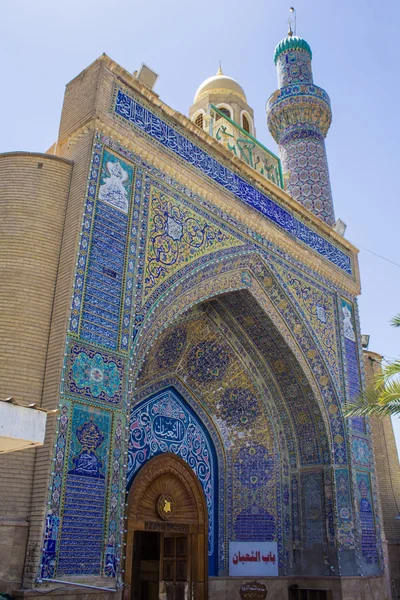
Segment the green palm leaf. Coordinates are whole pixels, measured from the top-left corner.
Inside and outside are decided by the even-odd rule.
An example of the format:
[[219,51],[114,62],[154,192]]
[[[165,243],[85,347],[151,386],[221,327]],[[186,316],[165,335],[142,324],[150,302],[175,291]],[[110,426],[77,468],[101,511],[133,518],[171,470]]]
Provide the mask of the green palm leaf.
[[400,359],[382,367],[382,372],[376,375],[373,383],[360,397],[353,401],[346,404],[344,411],[346,417],[363,416],[377,416],[381,417],[386,416],[400,415]]
[[[400,416],[400,358],[382,367],[381,371],[375,375],[372,385],[356,399],[347,403],[344,408],[344,413],[346,417],[366,416]],[[391,324],[396,327],[400,327],[400,312],[391,320]]]
[[376,374],[374,380],[374,387],[378,393],[383,392],[384,388],[390,383],[398,380],[400,373],[400,360],[397,360],[384,366],[383,365],[381,372]]
[[400,313],[399,313],[391,320],[390,324],[396,327],[400,327]]

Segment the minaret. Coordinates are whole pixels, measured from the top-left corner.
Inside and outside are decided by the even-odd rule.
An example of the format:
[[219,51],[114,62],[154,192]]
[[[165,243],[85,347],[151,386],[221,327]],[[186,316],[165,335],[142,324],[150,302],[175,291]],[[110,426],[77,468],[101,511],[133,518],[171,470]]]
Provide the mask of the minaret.
[[269,131],[279,146],[286,185],[286,191],[295,199],[329,225],[333,225],[335,220],[325,143],[325,138],[331,122],[330,98],[324,90],[314,85],[311,66],[312,52],[310,47],[304,39],[293,35],[290,27],[288,35],[277,45],[274,55],[274,61],[277,68],[279,89],[272,94],[267,103],[267,120]]

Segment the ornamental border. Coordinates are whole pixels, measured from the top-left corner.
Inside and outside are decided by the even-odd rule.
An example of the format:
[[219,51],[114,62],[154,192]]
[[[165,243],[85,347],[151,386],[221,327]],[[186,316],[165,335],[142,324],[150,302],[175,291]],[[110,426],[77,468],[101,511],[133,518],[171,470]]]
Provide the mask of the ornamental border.
[[[127,122],[133,129],[140,130],[183,160],[202,174],[207,176],[213,181],[257,211],[294,238],[316,252],[322,257],[348,275],[353,276],[352,262],[350,256],[338,248],[270,198],[252,185],[243,177],[236,174],[233,170],[229,169],[206,152],[200,145],[192,142],[144,105],[139,102],[135,94],[130,95],[119,86],[115,84],[112,102],[112,112],[115,118]],[[128,107],[124,111],[118,108],[118,99],[123,96]]]

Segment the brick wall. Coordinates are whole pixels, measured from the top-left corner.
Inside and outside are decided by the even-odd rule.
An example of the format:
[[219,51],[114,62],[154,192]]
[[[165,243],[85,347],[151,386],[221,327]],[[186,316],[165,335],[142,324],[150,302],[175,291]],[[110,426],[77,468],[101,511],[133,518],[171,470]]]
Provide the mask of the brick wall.
[[[390,574],[394,591],[394,597],[400,596],[400,520],[395,518],[400,516],[400,466],[391,418],[370,418],[376,467],[376,473],[383,519],[384,532],[387,539]],[[364,359],[367,381],[370,384],[375,374],[380,372],[382,357],[374,352],[364,351]]]
[[[0,398],[12,396],[18,401],[41,403],[54,294],[72,166],[72,162],[40,154],[21,153],[0,154],[0,179],[2,183],[0,190],[0,333],[2,342],[0,346]],[[0,455],[0,579],[7,581],[20,579],[23,567],[36,449]]]
[[63,103],[62,113],[59,131],[59,140],[63,139],[92,118],[95,114],[96,100],[99,84],[99,76],[102,64],[102,60],[97,60],[83,71],[69,83],[67,84]]
[[[48,353],[43,390],[43,406],[49,410],[58,406],[61,376],[70,308],[71,297],[77,250],[87,184],[88,168],[92,149],[93,133],[89,132],[80,138],[78,143],[69,148],[65,147],[63,152],[75,163],[71,179],[56,287],[50,335],[48,343]],[[49,418],[44,447],[37,449],[31,505],[31,520],[24,574],[24,582],[30,586],[37,578],[43,540],[43,530],[47,509],[49,479],[51,471],[56,420]]]

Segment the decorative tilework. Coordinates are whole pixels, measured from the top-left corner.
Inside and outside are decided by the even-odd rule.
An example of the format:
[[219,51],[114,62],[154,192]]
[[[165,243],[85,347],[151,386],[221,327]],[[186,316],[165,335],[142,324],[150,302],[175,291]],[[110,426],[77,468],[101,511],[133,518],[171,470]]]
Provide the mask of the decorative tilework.
[[324,139],[330,126],[332,116],[329,97],[325,91],[313,84],[311,65],[311,56],[307,48],[297,48],[293,47],[280,54],[277,60],[279,89],[271,95],[267,103],[268,127],[275,140],[279,144],[283,170],[287,175],[287,191],[295,199],[317,216],[330,225],[334,223],[333,201]]
[[[296,356],[303,368],[307,370],[307,364],[311,367],[319,385],[318,397],[322,396],[330,424],[335,460],[339,464],[346,463],[347,459],[344,424],[340,412],[337,395],[332,384],[330,376],[312,339],[308,334],[292,307],[287,297],[276,283],[272,275],[265,266],[253,267],[258,279],[268,294],[268,302],[266,296],[259,291],[255,285],[251,286],[252,292],[260,305],[269,314],[271,310],[271,301],[278,312],[284,319],[288,329],[296,335],[296,344],[292,343],[291,336],[286,335],[285,340]],[[323,427],[321,422],[319,432],[315,439],[320,439],[322,444],[327,442],[323,432]],[[302,422],[308,426],[312,426],[315,416]],[[297,416],[298,412],[297,401],[293,406],[292,415]],[[300,355],[295,350],[298,343],[302,351]],[[297,428],[302,425],[301,417],[297,422]],[[298,378],[303,380],[304,376],[300,370]],[[325,454],[324,461],[329,462],[330,458]],[[309,433],[302,438],[309,441]],[[309,402],[305,404],[306,413],[308,409]],[[284,377],[288,375],[286,371],[282,371]],[[307,362],[304,362],[304,357],[307,357]],[[305,448],[310,445],[306,443]]]
[[[300,116],[301,110],[305,108],[314,109],[314,112],[310,111],[306,120],[302,122],[304,135],[307,137],[308,132],[312,138],[319,129],[325,138],[329,128],[331,119],[331,106],[330,99],[326,91],[312,83],[303,83],[299,84],[288,85],[277,90],[269,97],[267,104],[267,112],[277,106],[281,109],[291,108],[293,112],[293,116]],[[277,119],[269,123],[271,127],[273,138],[278,137],[283,133],[291,136],[290,132],[296,132],[296,127],[290,127],[288,123]],[[317,125],[318,129],[313,128],[313,125]],[[267,116],[271,117],[271,113]]]
[[357,490],[357,500],[359,512],[359,517],[361,525],[361,545],[363,558],[367,564],[378,564],[378,556],[377,541],[374,514],[371,492],[370,474],[357,472],[356,474]]
[[324,511],[323,500],[324,495],[322,473],[318,473],[303,473],[301,476],[303,519],[304,535],[303,533],[304,544],[304,548],[311,549],[314,544],[324,544],[324,531],[323,524],[325,513]]
[[352,505],[352,499],[350,489],[349,473],[347,469],[336,469],[335,472],[336,497],[337,507],[337,537],[341,550],[354,549],[355,545],[354,534],[354,523]]
[[55,574],[55,567],[57,552],[57,544],[59,533],[60,517],[49,514],[46,519],[46,525],[44,537],[44,544],[42,557],[41,574],[42,578],[53,578]]
[[249,508],[251,509],[241,511],[235,520],[234,526],[235,536],[236,540],[245,541],[274,541],[276,536],[276,526],[274,517],[264,509],[256,505]]
[[[209,414],[189,391],[176,376],[169,376],[151,383],[151,385],[138,389],[135,395],[137,402],[135,408],[140,404],[152,397],[162,394],[171,389],[178,393],[178,397],[183,399],[185,407],[189,407],[196,417],[203,425],[207,432],[211,440],[215,452],[216,464],[218,471],[218,477],[216,478],[217,488],[218,503],[215,507],[216,523],[218,522],[218,526],[216,529],[218,540],[217,546],[218,550],[218,555],[209,565],[209,573],[217,574],[219,570],[227,569],[228,563],[227,564],[228,557],[226,545],[227,536],[225,526],[225,500],[226,490],[229,484],[226,479],[226,472],[224,466],[229,460],[226,455],[225,449],[222,445],[221,440],[214,423]],[[128,478],[128,485],[131,483]]]
[[292,512],[292,533],[293,545],[295,549],[300,548],[301,540],[300,514],[299,501],[299,497],[298,480],[296,475],[292,475],[291,488]]
[[238,478],[243,485],[252,488],[264,487],[272,477],[274,472],[274,460],[265,446],[259,445],[245,447],[241,449],[237,457],[236,466]]
[[137,167],[136,172],[136,178],[134,183],[133,210],[131,215],[130,234],[129,240],[127,246],[127,257],[125,271],[125,280],[124,295],[122,307],[122,317],[120,341],[120,350],[127,352],[129,347],[129,334],[131,325],[132,301],[134,294],[134,279],[137,254],[136,241],[138,232],[139,220],[139,210],[142,199],[143,183],[143,170]]
[[[361,394],[361,385],[359,359],[355,334],[355,328],[353,312],[353,305],[349,302],[342,298],[340,302],[343,329],[345,356],[345,368],[347,383],[347,387],[350,400],[354,401]],[[363,433],[365,432],[365,419],[362,417],[353,417],[350,421],[353,430]]]
[[336,332],[336,298],[328,289],[307,278],[296,273],[285,264],[276,261],[269,265],[273,271],[282,283],[286,293],[290,294],[291,297],[303,312],[305,317],[304,322],[308,324],[312,332],[315,332],[316,341],[329,362],[330,371],[339,386],[339,371],[340,357],[338,340]]
[[[333,475],[332,471],[327,470],[324,474],[324,492],[325,510],[327,525],[327,537],[328,543],[331,548],[335,548],[335,514],[334,495],[333,484],[332,479]],[[328,574],[332,574],[332,570],[330,569]]]
[[99,410],[74,404],[71,426],[72,430],[65,487],[65,496],[60,529],[60,540],[58,553],[57,576],[69,574],[87,574],[100,575],[104,540],[104,519],[106,496],[106,485],[111,427],[111,415]]
[[219,300],[215,299],[208,303],[207,312],[231,346],[235,348],[243,363],[256,381],[260,382],[259,387],[262,394],[269,423],[278,424],[282,428],[279,432],[276,426],[276,435],[282,455],[282,471],[283,477],[289,477],[289,460],[291,466],[295,467],[298,463],[297,446],[293,427],[286,404],[283,399],[276,381],[260,356],[254,353],[254,347],[252,341],[248,337],[243,335],[243,331],[239,328],[235,319],[222,305]]
[[353,309],[352,305],[348,302],[342,298],[343,329],[344,337],[352,342],[356,341],[354,328],[353,313]]
[[[101,134],[96,134],[74,292],[71,329],[75,338],[87,323],[80,313],[92,286],[90,261],[101,260],[101,251],[92,253],[93,236],[117,227],[126,219],[123,231],[124,249],[119,256],[120,287],[95,289],[102,301],[115,303],[114,353],[104,351],[111,338],[99,337],[93,347],[76,342],[76,354],[67,352],[64,390],[75,407],[71,424],[68,402],[62,409],[56,452],[56,471],[49,500],[54,507],[45,530],[44,578],[60,574],[94,574],[120,578],[125,451],[123,441],[126,423],[122,405],[109,399],[133,397],[137,403],[132,412],[150,418],[139,427],[154,445],[130,434],[130,477],[133,453],[138,468],[153,454],[176,446],[177,453],[187,445],[186,458],[205,485],[215,451],[213,487],[213,553],[209,573],[216,574],[227,567],[227,542],[234,539],[277,539],[281,574],[290,573],[295,560],[297,569],[301,569],[297,550],[320,542],[332,544],[336,533],[341,549],[354,547],[354,519],[347,468],[335,469],[335,485],[321,475],[322,466],[347,464],[346,435],[337,392],[342,389],[341,354],[334,365],[335,334],[339,309],[332,305],[333,285],[318,278],[282,252],[204,200]],[[165,242],[179,244],[185,236],[181,216],[194,220],[191,241],[212,228],[215,246],[207,255],[207,240],[200,249],[188,242],[182,251],[182,260],[145,294],[146,249],[152,247],[148,261],[162,254]],[[250,204],[256,191],[200,152],[173,134],[162,142],[187,161],[191,151],[194,166]],[[308,244],[349,274],[352,266],[328,247],[308,229],[264,198],[267,217]],[[173,384],[186,421],[177,414],[149,414],[151,402]],[[111,377],[104,383],[104,368],[114,362],[122,383],[128,371],[121,356],[129,352],[132,377],[129,390]],[[143,123],[137,126],[156,138],[169,135],[167,127],[156,132],[157,121],[142,111]],[[75,398],[85,402],[86,418],[77,419]],[[95,329],[98,335],[109,317],[99,311]],[[197,461],[196,451],[207,447],[209,462]],[[329,534],[317,528],[317,511]],[[150,243],[157,234],[163,238],[161,247]],[[218,232],[230,240],[224,248],[218,239]],[[187,309],[212,297],[194,313]],[[156,189],[157,207],[149,204]],[[108,396],[97,409],[102,393]]]
[[276,63],[278,74],[278,82],[279,88],[293,84],[313,83],[311,67],[311,57],[307,51],[299,49],[294,49],[289,52],[285,52],[279,56]]
[[156,355],[158,366],[161,368],[168,368],[173,366],[178,361],[182,354],[186,344],[186,329],[182,327],[174,328],[174,331],[168,334],[163,341],[162,345],[159,346]]
[[220,249],[233,247],[243,243],[238,239],[210,221],[205,219],[196,212],[185,207],[183,203],[169,195],[157,184],[146,181],[145,193],[149,203],[149,222],[147,234],[147,245],[145,253],[144,290],[146,296],[167,277],[170,276],[183,266],[186,266],[198,258],[206,256]]
[[[161,281],[148,296],[141,297],[145,286],[144,270],[140,266],[137,270],[137,276],[136,287],[138,291],[135,308],[136,314],[134,323],[133,342],[140,329],[144,316],[148,314],[162,297],[175,286],[175,284],[209,261],[218,261],[225,257],[226,253],[235,254],[242,252],[247,245],[245,236],[226,224],[224,219],[214,217],[211,210],[203,210],[196,207],[196,214],[205,221],[224,233],[229,239],[234,241],[230,247],[220,249],[217,247],[213,253],[206,252],[195,259],[191,258],[190,253],[186,252],[187,261],[167,277],[163,277]],[[161,191],[171,197],[180,204],[190,207],[194,206],[190,196],[186,195],[188,191],[185,187],[179,194],[176,190],[177,184],[167,186],[162,184],[152,176],[148,175],[145,179],[143,199],[143,212],[145,216],[142,220],[140,235],[139,254],[145,256],[148,243],[148,222],[147,215],[150,210],[150,189],[155,186]]]
[[282,161],[284,172],[288,172],[289,176],[287,180],[287,190],[290,195],[318,217],[330,224],[334,222],[332,194],[329,175],[325,141],[322,135],[316,132],[299,129],[282,138],[280,142]]
[[353,436],[351,441],[352,451],[353,460],[355,465],[362,467],[372,467],[372,454],[371,450],[370,443],[367,439],[355,436]]
[[310,47],[306,40],[298,36],[288,34],[285,38],[281,40],[275,48],[274,53],[274,60],[275,66],[282,53],[304,51],[309,54],[309,59],[313,58],[312,57],[312,52]]
[[100,575],[103,545],[103,530],[105,491],[105,479],[94,479],[85,476],[69,474],[66,479],[65,500],[63,511],[63,522],[58,557],[57,576],[74,574],[85,575]]
[[118,574],[121,561],[121,543],[120,524],[122,516],[121,513],[121,504],[119,500],[120,490],[120,485],[124,478],[123,466],[121,464],[121,460],[123,456],[122,449],[122,438],[124,422],[120,415],[116,420],[114,435],[114,449],[111,464],[111,481],[109,491],[109,505],[108,524],[107,528],[108,532],[104,568],[104,575],[110,577],[114,577]]
[[[265,292],[253,285],[249,288],[259,304],[268,314],[271,310],[271,303],[264,294],[267,292],[273,302],[274,310],[278,309],[291,331],[296,333],[296,341],[286,334],[286,341],[302,364],[308,367],[303,358],[307,357],[310,367],[314,370],[316,379],[319,383],[319,392],[324,400],[331,427],[334,442],[335,460],[339,465],[347,462],[346,436],[337,396],[324,363],[321,359],[312,339],[302,327],[287,298],[282,292],[281,288],[275,285],[272,275],[262,264],[259,268],[257,263],[253,266],[258,278],[265,287]],[[242,276],[232,270],[235,263],[249,266],[252,260],[250,256],[237,259],[226,257],[224,263],[201,268],[201,285],[196,282],[196,273],[184,279],[175,287],[174,292],[178,297],[181,308],[170,302],[164,305],[163,314],[164,322],[174,318],[181,310],[185,310],[191,305],[207,297],[243,287]],[[310,435],[309,429],[304,437],[306,443],[304,447],[308,454],[310,445],[319,439],[322,443],[327,444],[327,440],[322,427],[318,435]],[[324,453],[324,460],[330,462],[330,453],[327,447]],[[162,324],[152,321],[155,332],[159,330]],[[303,422],[306,427],[312,426],[313,419],[308,419]],[[259,336],[256,327],[253,338],[256,343]],[[298,409],[298,399],[294,403],[297,409],[293,414],[297,417]],[[144,327],[143,332],[152,337],[151,329],[147,332]],[[305,410],[309,411],[309,402],[305,402]],[[233,313],[237,310],[235,301],[232,308]],[[219,277],[213,276],[216,268]],[[299,378],[303,380],[304,376],[300,371]],[[303,351],[298,352],[298,343]],[[157,313],[155,311],[151,317],[155,318]],[[302,423],[300,415],[299,426]],[[234,279],[239,276],[239,281]],[[196,296],[200,291],[200,297]]]
[[130,202],[132,181],[133,174],[132,167],[123,162],[113,154],[105,151],[103,157],[103,163],[101,174],[99,191],[98,196],[99,199],[122,211],[123,213],[128,214],[129,202]]
[[[86,211],[83,224],[70,327],[71,333],[79,333],[80,337],[91,342],[116,350],[118,344],[121,298],[124,273],[128,220],[128,210],[133,179],[133,167],[107,150],[102,151],[102,144],[95,144],[86,203]],[[98,200],[96,203],[96,190],[99,181]]]
[[75,435],[81,447],[78,454],[70,457],[70,465],[72,468],[68,472],[69,474],[80,475],[88,477],[94,477],[104,479],[103,470],[103,463],[96,454],[96,450],[103,444],[105,437],[100,427],[91,419],[78,426],[76,430]]
[[127,225],[127,216],[108,205],[99,203],[97,207],[92,234],[83,305],[80,335],[82,338],[116,350],[119,330],[120,307],[126,247]]
[[[276,380],[284,394],[287,407],[295,426],[297,442],[303,464],[317,464],[321,462],[320,450],[318,446],[318,441],[323,441],[324,425],[319,422],[318,409],[311,410],[315,399],[303,372],[299,368],[285,341],[277,331],[272,329],[270,323],[261,309],[247,296],[237,294],[228,296],[226,302],[232,314],[237,313],[237,320],[263,356],[268,357]],[[330,460],[330,456],[326,455],[326,460]],[[272,286],[268,289],[272,292]]]
[[[261,516],[265,511],[273,517],[274,531],[278,540],[282,541],[282,523],[277,480],[279,469],[278,453],[272,447],[271,439],[273,425],[265,420],[258,395],[245,374],[241,372],[236,357],[224,340],[219,337],[211,322],[204,322],[198,314],[196,318],[188,314],[185,320],[166,330],[156,342],[153,353],[149,355],[138,383],[141,388],[154,378],[158,379],[169,366],[160,365],[157,359],[159,347],[167,354],[167,340],[172,342],[174,330],[181,331],[186,326],[186,347],[183,355],[178,364],[172,367],[177,377],[182,377],[186,379],[185,387],[190,389],[192,398],[200,396],[202,404],[209,413],[223,441],[226,455],[219,468],[219,478],[221,478],[221,468],[226,465],[225,484],[222,493],[227,495],[226,506],[234,506],[234,519],[244,509],[249,510],[257,506]],[[196,361],[190,360],[190,356],[207,356],[207,351],[216,349],[217,363],[222,358],[223,368],[210,376],[207,367],[208,361],[201,362],[199,370],[190,375],[190,366]],[[250,402],[259,418],[253,419],[245,414],[243,402]],[[245,536],[247,526],[249,537],[251,528],[250,519],[241,520],[241,535]],[[236,535],[232,523],[225,525],[225,540],[233,539],[231,535]],[[233,379],[241,383],[241,387],[225,387]],[[236,418],[236,408],[235,403],[239,405],[238,409],[244,419]],[[247,480],[251,474],[252,483],[249,487]],[[226,554],[226,541],[224,541],[224,554]]]
[[209,528],[208,543],[210,560],[213,564],[216,560],[215,507],[217,500],[215,453],[208,435],[202,425],[173,389],[169,389],[142,403],[134,408],[130,417],[128,457],[128,478],[129,486],[142,465],[152,457],[164,452],[172,452],[184,459],[196,474],[202,486],[207,504]]
[[70,417],[70,403],[64,401],[60,408],[60,414],[58,426],[58,432],[56,440],[56,448],[54,460],[54,476],[52,484],[52,491],[50,499],[50,510],[52,511],[52,515],[60,515],[60,505],[62,489],[62,485],[64,474],[64,463],[67,439],[67,435]]
[[117,88],[115,92],[115,101],[114,108],[115,114],[147,134],[204,174],[210,177],[217,183],[257,210],[281,228],[350,275],[352,274],[351,262],[347,255],[302,222],[291,215],[271,199],[252,186],[244,179],[218,162],[197,145],[191,142],[150,110],[139,103],[137,99],[130,96],[121,89]]
[[96,194],[99,176],[102,150],[103,145],[98,143],[94,145],[91,166],[90,164],[85,211],[83,217],[81,235],[76,269],[69,328],[71,333],[77,335],[79,330],[80,324],[81,313],[85,274],[88,261],[88,254],[90,246],[90,235],[93,219]]
[[221,399],[220,409],[221,413],[221,417],[232,429],[238,425],[248,425],[259,416],[259,405],[258,401],[252,393],[248,389],[242,388],[228,388],[225,391]]
[[196,345],[190,353],[187,364],[188,368],[188,372],[192,377],[200,382],[206,382],[216,380],[222,380],[226,372],[229,362],[229,357],[224,348],[213,341],[203,341]]
[[124,361],[118,357],[109,355],[103,351],[93,349],[78,343],[71,342],[68,351],[66,373],[65,391],[71,394],[83,397],[89,400],[93,399],[106,404],[116,406],[122,404],[122,382],[124,370]]
[[56,441],[55,451],[53,460],[54,464],[54,473],[50,489],[49,500],[49,511],[47,515],[44,536],[43,551],[40,568],[40,576],[43,578],[53,578],[55,574],[56,560],[57,556],[61,507],[61,497],[63,492],[64,476],[64,465],[68,427],[70,419],[70,405],[68,401],[61,404],[58,425],[58,431]]

